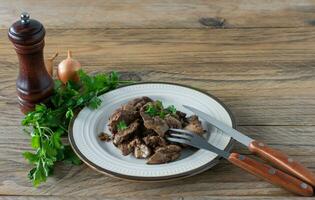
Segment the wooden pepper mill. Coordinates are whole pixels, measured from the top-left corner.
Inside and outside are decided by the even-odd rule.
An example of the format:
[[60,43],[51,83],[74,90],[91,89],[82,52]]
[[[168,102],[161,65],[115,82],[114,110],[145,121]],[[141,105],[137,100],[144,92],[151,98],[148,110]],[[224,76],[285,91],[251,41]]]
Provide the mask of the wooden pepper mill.
[[52,77],[48,73],[45,67],[43,54],[44,42],[45,30],[42,24],[36,20],[30,18],[29,13],[22,13],[20,20],[15,22],[9,29],[8,34],[9,39],[13,44],[19,60],[19,73],[16,84],[19,104],[22,112],[26,114],[28,112],[34,109],[35,105],[46,100],[53,92],[54,83]]

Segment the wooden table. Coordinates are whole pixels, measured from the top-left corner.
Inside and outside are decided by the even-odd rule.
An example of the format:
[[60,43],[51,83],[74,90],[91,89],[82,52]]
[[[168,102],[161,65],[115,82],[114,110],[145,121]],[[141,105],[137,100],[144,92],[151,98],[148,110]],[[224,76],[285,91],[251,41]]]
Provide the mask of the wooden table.
[[[14,51],[6,36],[8,27],[17,19],[21,11],[26,11],[44,24],[47,30],[45,54],[48,57],[59,51],[57,62],[65,58],[67,49],[73,50],[74,57],[81,62],[85,70],[91,72],[116,70],[127,76],[144,81],[164,81],[185,84],[199,88],[216,96],[226,103],[236,117],[238,129],[251,137],[265,141],[273,147],[283,150],[295,159],[299,160],[313,171],[315,170],[315,1],[277,1],[259,0],[255,1],[231,0],[212,1],[198,0],[173,0],[172,2],[151,0],[126,1],[85,1],[81,0],[67,1],[33,1],[0,1],[0,8],[0,137],[0,195],[5,199],[86,199],[90,198],[103,199],[209,199],[263,199],[267,198],[292,199],[297,198],[285,191],[248,174],[224,161],[207,172],[183,180],[165,183],[134,183],[123,181],[99,174],[85,165],[77,166],[58,164],[54,176],[38,188],[33,188],[26,177],[30,166],[21,156],[21,152],[31,149],[29,137],[23,133],[20,123],[23,116],[17,107],[15,82],[18,71],[18,62]],[[246,154],[250,153],[240,145],[236,145],[234,150]]]

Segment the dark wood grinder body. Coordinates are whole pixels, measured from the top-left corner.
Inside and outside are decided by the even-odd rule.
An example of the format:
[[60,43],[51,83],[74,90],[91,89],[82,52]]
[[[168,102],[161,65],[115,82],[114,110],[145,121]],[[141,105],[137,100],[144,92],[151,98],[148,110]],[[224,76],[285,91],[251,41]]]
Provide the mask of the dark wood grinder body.
[[41,23],[33,19],[29,19],[29,15],[26,13],[21,13],[21,20],[17,21],[9,28],[8,36],[10,40],[13,44],[18,57],[19,63],[19,73],[16,84],[19,104],[22,112],[26,113],[33,110],[36,104],[43,102],[52,94],[54,85],[52,78],[48,73],[45,67],[43,53],[44,43],[45,29]]

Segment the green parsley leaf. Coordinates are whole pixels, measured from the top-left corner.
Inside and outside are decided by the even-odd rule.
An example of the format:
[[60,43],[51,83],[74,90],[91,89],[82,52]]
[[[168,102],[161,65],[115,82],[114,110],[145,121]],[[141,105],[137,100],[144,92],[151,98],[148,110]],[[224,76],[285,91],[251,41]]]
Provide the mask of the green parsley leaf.
[[177,111],[174,105],[170,105],[172,106],[168,106],[166,109],[166,113],[167,112],[171,114],[175,115]]
[[90,109],[95,109],[99,107],[97,106],[100,106],[102,101],[96,96],[94,96],[88,103],[88,107],[92,108]]
[[163,119],[164,119],[167,114],[175,115],[177,111],[174,105],[168,106],[165,110],[161,101],[159,100],[158,100],[153,103],[148,105],[145,111],[145,113],[146,113],[152,117],[157,116],[158,116]]
[[69,146],[65,146],[65,152],[64,150],[65,160],[64,158],[65,162],[75,164],[73,165],[78,165],[82,164],[82,162],[78,157],[72,150],[70,146],[68,145]]
[[165,109],[164,108],[162,102],[160,100],[156,100],[155,102],[155,106],[157,110],[161,111]]
[[145,112],[146,113],[152,117],[155,116],[159,115],[159,111],[158,110],[153,104],[149,104],[146,109]]
[[118,122],[117,127],[118,131],[122,131],[126,129],[127,127],[128,129],[127,123],[126,125],[125,121],[121,120],[123,121],[119,121],[119,124]]
[[24,152],[23,155],[23,157],[31,163],[31,164],[36,163],[39,161],[39,156],[36,154],[29,152]]
[[61,129],[60,129],[56,131],[52,134],[52,135],[50,139],[52,146],[53,146],[57,149],[62,149],[63,147],[62,140],[61,142],[61,137],[62,133],[63,133]]
[[37,166],[36,170],[34,170],[31,176],[33,180],[33,185],[36,187],[41,183],[46,181],[47,179],[48,173],[46,173],[45,167],[43,165],[43,161],[40,160]]
[[72,119],[74,115],[73,110],[70,108],[68,108],[68,111],[66,113],[66,118],[68,119]]
[[38,135],[34,135],[31,140],[31,146],[35,149],[39,148],[40,146],[40,136]]

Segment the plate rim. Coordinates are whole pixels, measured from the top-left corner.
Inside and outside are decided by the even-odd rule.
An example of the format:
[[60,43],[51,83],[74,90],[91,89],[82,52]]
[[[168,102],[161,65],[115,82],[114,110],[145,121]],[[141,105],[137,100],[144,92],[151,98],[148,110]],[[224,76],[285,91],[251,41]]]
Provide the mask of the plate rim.
[[[218,155],[210,162],[196,169],[179,174],[157,177],[142,177],[129,175],[125,175],[108,170],[101,167],[92,162],[84,156],[76,145],[74,141],[73,130],[73,125],[76,118],[79,113],[83,109],[76,111],[74,116],[70,122],[68,128],[68,137],[70,145],[75,153],[80,159],[82,161],[88,166],[94,170],[103,174],[108,175],[112,177],[130,181],[149,182],[158,182],[171,181],[185,178],[196,175],[205,171],[216,165],[222,158]],[[213,99],[221,105],[227,112],[231,120],[232,126],[235,130],[236,124],[235,117],[231,111],[220,99],[215,96],[200,89],[182,84],[176,83],[167,82],[151,81],[143,82],[133,83],[125,85],[120,86],[113,90],[112,91],[122,88],[135,85],[152,84],[160,84],[173,85],[188,88],[199,92]],[[227,151],[231,150],[235,142],[234,138],[230,138],[230,140],[224,150]]]

